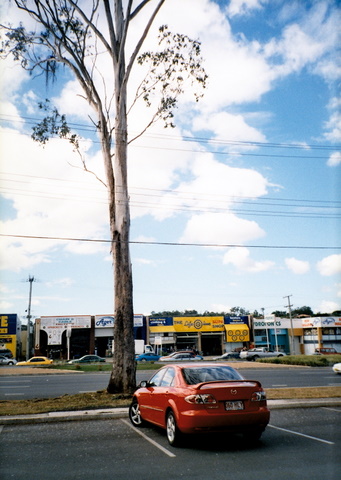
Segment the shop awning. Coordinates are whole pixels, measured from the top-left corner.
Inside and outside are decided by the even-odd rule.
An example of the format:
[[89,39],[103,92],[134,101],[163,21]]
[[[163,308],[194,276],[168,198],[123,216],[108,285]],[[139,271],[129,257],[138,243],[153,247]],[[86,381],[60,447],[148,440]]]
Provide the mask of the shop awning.
[[245,342],[250,340],[249,329],[249,327],[245,324],[225,324],[224,327],[225,327],[226,335],[226,341],[229,342]]

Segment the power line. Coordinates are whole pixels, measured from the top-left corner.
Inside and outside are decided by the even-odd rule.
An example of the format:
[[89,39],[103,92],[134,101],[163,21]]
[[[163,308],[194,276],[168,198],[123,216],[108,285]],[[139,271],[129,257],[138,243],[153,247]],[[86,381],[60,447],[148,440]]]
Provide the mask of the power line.
[[[204,247],[225,248],[249,248],[272,249],[300,249],[337,250],[341,249],[341,246],[295,246],[281,245],[277,246],[265,245],[252,245],[230,244],[218,244],[196,243],[168,242],[139,241],[129,241],[128,244],[147,245],[176,246]],[[47,240],[70,241],[100,243],[114,243],[108,239],[95,239],[83,238],[61,237],[37,236],[4,234],[0,234],[1,237]]]
[[[213,144],[225,146],[235,145],[239,146],[256,147],[292,149],[307,150],[307,149],[314,150],[336,150],[341,149],[341,145],[308,144],[292,143],[261,142],[255,141],[246,141],[226,139],[215,139],[205,137],[185,136],[181,136],[162,134],[150,133],[146,132],[143,136],[148,138],[183,141],[188,142],[196,142]],[[34,123],[44,120],[41,118],[0,114],[0,120],[24,123]],[[67,125],[79,129],[84,129],[96,133],[98,129],[93,125],[70,122]],[[132,132],[133,136],[139,132]]]

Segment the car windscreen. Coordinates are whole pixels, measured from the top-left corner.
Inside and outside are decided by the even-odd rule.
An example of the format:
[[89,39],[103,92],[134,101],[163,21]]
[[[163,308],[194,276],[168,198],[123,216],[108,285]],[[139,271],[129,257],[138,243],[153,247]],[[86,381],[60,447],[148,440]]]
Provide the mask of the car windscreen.
[[227,366],[211,366],[207,367],[193,368],[187,367],[182,370],[182,372],[185,380],[187,384],[192,385],[197,384],[202,382],[217,381],[224,381],[243,380],[243,377],[235,370]]

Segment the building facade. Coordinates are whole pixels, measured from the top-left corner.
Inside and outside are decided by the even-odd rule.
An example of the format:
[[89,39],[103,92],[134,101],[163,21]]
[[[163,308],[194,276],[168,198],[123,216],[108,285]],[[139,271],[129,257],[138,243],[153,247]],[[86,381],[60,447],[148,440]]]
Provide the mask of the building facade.
[[161,345],[163,351],[171,351],[178,350],[193,349],[200,352],[204,355],[220,355],[225,351],[230,351],[235,348],[242,348],[250,341],[249,316],[202,316],[166,317],[148,317],[148,323],[149,343],[156,347]]
[[18,358],[22,355],[21,348],[21,324],[19,318],[17,314],[0,314],[0,355],[2,351],[10,350],[14,358]]

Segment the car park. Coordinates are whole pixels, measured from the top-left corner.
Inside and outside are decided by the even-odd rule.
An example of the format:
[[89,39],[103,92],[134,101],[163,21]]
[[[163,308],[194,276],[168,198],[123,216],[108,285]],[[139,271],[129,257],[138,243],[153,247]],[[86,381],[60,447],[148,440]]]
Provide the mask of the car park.
[[335,364],[334,364],[332,368],[335,373],[340,374],[341,374],[341,363],[337,363]]
[[49,365],[53,363],[53,360],[43,356],[35,356],[26,361],[21,361],[16,364],[18,366],[34,366],[45,365]]
[[136,356],[135,360],[138,361],[142,362],[153,361],[158,361],[160,357],[161,356],[151,352],[147,352]]
[[177,352],[167,356],[160,357],[159,361],[164,362],[169,362],[188,361],[203,360],[203,358],[201,355],[197,355],[193,353],[189,352],[185,352],[181,353],[182,352]]
[[245,359],[249,361],[254,361],[260,358],[264,358],[281,357],[287,355],[283,352],[279,351],[271,351],[264,347],[257,347],[259,348],[255,348],[248,350],[242,350],[240,353],[240,357],[241,359]]
[[260,438],[269,421],[270,413],[267,407],[266,395],[259,381],[246,380],[234,369],[226,364],[205,362],[196,364],[192,363],[167,365],[158,370],[149,381],[143,381],[135,392],[129,410],[129,417],[132,424],[136,427],[142,427],[146,421],[165,429],[169,444],[173,446],[181,445],[185,434],[198,434],[218,432],[242,433],[247,441],[255,441]]
[[7,357],[3,355],[0,355],[0,365],[7,365],[9,366],[14,365],[18,362],[17,361],[16,359]]
[[106,361],[105,358],[100,357],[96,355],[86,355],[78,359],[75,359],[68,361],[68,364],[91,363],[103,363]]

